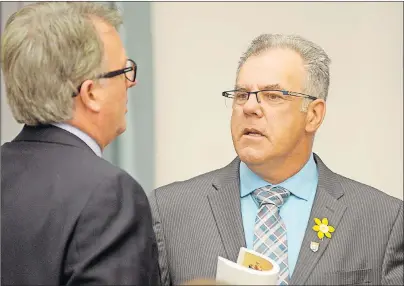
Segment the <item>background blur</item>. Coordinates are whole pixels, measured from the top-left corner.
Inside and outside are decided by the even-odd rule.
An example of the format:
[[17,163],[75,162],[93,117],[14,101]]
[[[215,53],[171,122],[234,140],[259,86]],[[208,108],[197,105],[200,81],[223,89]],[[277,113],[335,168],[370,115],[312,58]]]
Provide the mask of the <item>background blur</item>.
[[[250,3],[188,2],[165,3],[135,2],[104,2],[105,5],[117,5],[123,12],[125,24],[120,31],[128,53],[139,65],[138,85],[129,91],[128,130],[107,149],[103,157],[126,170],[138,180],[148,192],[155,188],[175,181],[182,180],[225,166],[235,157],[230,131],[230,111],[225,105],[220,93],[233,87],[238,59],[254,37],[262,33],[295,33],[314,41],[324,48],[331,58],[331,81],[326,118],[317,136],[314,150],[333,171],[375,187],[395,197],[403,199],[403,2],[328,3],[308,2],[297,3],[279,2]],[[4,87],[1,83],[1,143],[12,140],[22,127],[14,121],[6,103]],[[10,14],[29,2],[1,2],[1,29]]]

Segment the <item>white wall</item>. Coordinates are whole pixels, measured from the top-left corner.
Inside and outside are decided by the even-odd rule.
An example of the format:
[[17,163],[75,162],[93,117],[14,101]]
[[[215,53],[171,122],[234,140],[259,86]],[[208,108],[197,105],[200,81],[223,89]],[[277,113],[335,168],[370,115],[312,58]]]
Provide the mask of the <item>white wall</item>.
[[331,66],[331,83],[326,118],[316,139],[315,150],[332,170],[380,189],[399,198],[403,198],[403,23],[403,3],[270,3],[163,3],[153,3],[152,20],[155,92],[156,180],[156,187],[178,180],[182,180],[226,165],[235,155],[231,141],[229,124],[230,112],[224,105],[221,91],[232,88],[238,59],[253,38],[262,33],[294,33],[299,34],[319,44],[327,51],[333,62]]
[[[231,141],[229,125],[231,111],[225,107],[221,91],[232,88],[238,59],[253,38],[261,33],[296,33],[316,42],[326,50],[332,59],[331,72],[331,83],[326,119],[317,136],[315,150],[331,169],[344,175],[376,187],[396,197],[403,198],[403,3],[344,3],[220,3],[216,2],[182,3],[152,3],[153,59],[154,63],[155,103],[156,176],[155,187],[191,177],[226,165],[235,155]],[[2,84],[1,89],[1,143],[11,140],[22,127],[13,120],[5,98],[5,92]],[[1,20],[2,27],[10,14],[25,3],[2,2]],[[138,96],[153,96],[151,93]]]
[[[13,118],[12,114],[9,107],[7,103],[3,77],[1,69],[0,68],[1,84],[1,117],[1,145],[5,142],[11,141],[20,131],[22,127],[22,124],[18,124]],[[1,21],[1,33],[3,32],[5,24],[8,19],[11,15],[13,13],[22,7],[25,3],[17,2],[0,2],[1,8],[1,13],[0,17]]]

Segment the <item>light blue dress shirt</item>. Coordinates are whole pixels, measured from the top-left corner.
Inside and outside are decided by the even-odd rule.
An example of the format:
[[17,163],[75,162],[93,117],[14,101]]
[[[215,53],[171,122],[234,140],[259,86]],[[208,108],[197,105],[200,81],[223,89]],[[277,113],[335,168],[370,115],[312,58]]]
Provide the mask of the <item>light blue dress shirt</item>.
[[79,129],[71,125],[64,123],[55,123],[53,125],[62,129],[76,136],[87,144],[93,151],[97,156],[102,157],[102,152],[100,147],[96,142],[95,140],[85,133]]
[[[294,270],[309,218],[318,183],[318,173],[316,164],[314,160],[313,153],[303,168],[296,174],[278,185],[290,191],[291,194],[286,201],[280,208],[280,215],[284,222],[287,230],[289,272],[291,277]],[[253,242],[255,218],[259,207],[252,197],[252,193],[255,189],[272,184],[265,181],[249,169],[245,163],[240,162],[240,184],[241,206],[242,217],[247,249],[253,249]]]

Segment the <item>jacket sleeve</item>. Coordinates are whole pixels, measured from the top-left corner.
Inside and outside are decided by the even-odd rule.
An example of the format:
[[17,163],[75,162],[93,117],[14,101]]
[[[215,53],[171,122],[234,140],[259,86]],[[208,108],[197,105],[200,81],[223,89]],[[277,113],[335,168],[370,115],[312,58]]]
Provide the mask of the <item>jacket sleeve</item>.
[[171,281],[168,264],[164,234],[160,217],[160,213],[159,211],[156,190],[155,190],[150,194],[149,198],[152,214],[153,227],[156,237],[158,248],[159,256],[158,254],[159,260],[159,264],[161,279],[161,286],[169,286],[172,284]]
[[142,188],[132,177],[122,172],[112,178],[107,178],[94,189],[76,224],[67,253],[66,264],[64,268],[66,286],[67,285],[159,285],[158,252],[155,237],[152,226],[151,212],[147,197]]
[[384,258],[382,272],[382,285],[403,285],[404,261],[404,245],[403,222],[403,205],[401,201],[401,205],[399,210],[388,241]]

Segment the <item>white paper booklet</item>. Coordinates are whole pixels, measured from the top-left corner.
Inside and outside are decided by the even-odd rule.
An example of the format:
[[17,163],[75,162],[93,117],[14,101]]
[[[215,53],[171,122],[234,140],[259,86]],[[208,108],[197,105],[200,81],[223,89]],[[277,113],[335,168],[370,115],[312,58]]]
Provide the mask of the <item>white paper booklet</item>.
[[269,258],[254,251],[241,247],[236,263],[219,256],[218,259],[216,277],[216,281],[231,285],[276,285],[280,268],[277,263]]

